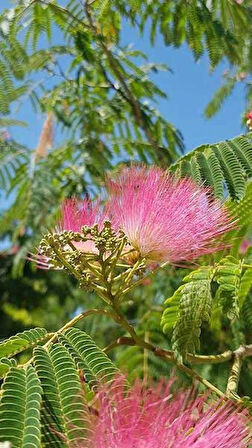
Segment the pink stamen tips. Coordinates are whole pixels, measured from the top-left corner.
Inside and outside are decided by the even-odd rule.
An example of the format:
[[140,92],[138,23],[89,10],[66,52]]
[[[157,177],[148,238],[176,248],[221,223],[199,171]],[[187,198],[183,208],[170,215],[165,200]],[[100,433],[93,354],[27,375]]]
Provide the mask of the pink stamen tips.
[[249,434],[246,426],[249,421],[246,412],[242,412],[232,405],[219,402],[211,402],[207,394],[192,399],[192,390],[171,393],[172,380],[167,383],[161,381],[155,386],[147,388],[138,380],[132,387],[128,389],[124,378],[119,376],[114,382],[113,386],[104,386],[99,390],[96,405],[97,413],[90,415],[90,439],[85,447],[90,448],[193,448],[244,448],[249,446]]
[[165,171],[157,167],[133,166],[129,168],[124,168],[116,178],[106,181],[110,197],[107,206],[108,213],[111,217],[112,225],[117,229],[122,229],[128,238],[131,244],[142,256],[155,261],[167,261],[174,263],[195,259],[201,255],[213,252],[223,247],[216,239],[234,226],[226,209],[219,200],[213,199],[209,189],[199,186],[189,179],[176,179]]

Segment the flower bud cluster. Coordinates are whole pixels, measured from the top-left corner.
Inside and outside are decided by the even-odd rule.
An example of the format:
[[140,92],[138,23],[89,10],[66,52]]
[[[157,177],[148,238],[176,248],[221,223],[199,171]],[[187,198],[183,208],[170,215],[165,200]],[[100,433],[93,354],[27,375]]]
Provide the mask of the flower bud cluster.
[[[127,256],[124,257],[124,252],[127,245],[127,239],[122,231],[116,233],[113,229],[110,222],[106,220],[100,229],[97,223],[92,226],[83,225],[81,232],[65,231],[54,233],[49,233],[44,236],[39,245],[37,259],[38,265],[47,263],[48,267],[56,269],[63,269],[75,276],[79,283],[80,287],[85,288],[94,289],[102,285],[107,288],[109,281],[111,284],[111,291],[114,284],[115,272],[121,274],[115,278],[124,280],[125,276],[122,271],[117,265],[121,258],[124,258],[124,269],[127,279],[130,269],[133,269],[133,265],[127,264]],[[93,252],[85,252],[78,247],[85,247],[81,245],[88,242]]]

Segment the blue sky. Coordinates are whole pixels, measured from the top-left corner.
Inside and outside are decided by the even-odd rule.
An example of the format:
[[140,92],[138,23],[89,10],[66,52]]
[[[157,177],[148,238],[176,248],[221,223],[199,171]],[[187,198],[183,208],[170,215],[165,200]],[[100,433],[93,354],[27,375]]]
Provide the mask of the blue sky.
[[[168,99],[159,101],[157,106],[165,118],[178,127],[183,134],[187,150],[204,143],[209,143],[233,137],[243,131],[240,125],[241,115],[245,110],[244,92],[242,84],[236,87],[231,97],[227,100],[219,113],[213,118],[209,120],[205,119],[203,115],[204,108],[222,81],[222,73],[229,66],[223,63],[210,75],[207,55],[203,57],[196,64],[190,51],[185,45],[179,49],[164,46],[162,38],[158,37],[155,46],[151,47],[147,34],[140,38],[127,24],[123,31],[123,43],[132,43],[134,47],[143,51],[148,55],[150,61],[167,64],[174,72],[162,72],[154,77],[155,82],[167,93]],[[17,128],[12,128],[11,132],[16,139],[32,148],[36,147],[44,117],[34,113],[28,101],[19,111],[15,118],[20,118],[28,122],[29,126],[27,129]],[[9,0],[1,0],[0,11],[12,4]]]

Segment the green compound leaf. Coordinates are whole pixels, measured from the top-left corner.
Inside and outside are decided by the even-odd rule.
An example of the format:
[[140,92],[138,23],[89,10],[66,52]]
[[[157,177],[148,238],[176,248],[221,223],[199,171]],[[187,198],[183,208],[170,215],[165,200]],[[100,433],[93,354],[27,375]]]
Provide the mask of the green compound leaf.
[[[174,306],[170,323],[169,321],[169,312],[164,311],[161,323],[165,332],[170,331],[172,324],[174,325],[172,340],[173,344],[173,348],[180,360],[185,356],[187,352],[194,353],[199,347],[199,340],[202,322],[210,319],[212,299],[211,286],[213,275],[213,268],[208,267],[204,267],[190,273],[190,274],[183,279],[184,283],[174,294],[174,295],[165,302],[168,306],[168,311],[170,305]],[[179,301],[178,314],[177,311],[177,304]]]
[[0,357],[11,357],[29,348],[33,347],[47,339],[47,331],[43,328],[35,328],[33,329],[24,331],[23,333],[19,333],[14,336],[0,343]]
[[25,369],[15,368],[11,368],[5,379],[2,390],[3,390],[0,407],[0,442],[9,441],[12,448],[36,448],[41,446],[40,421],[41,389],[40,383],[34,368],[29,366]]
[[238,298],[240,306],[241,304],[242,306],[244,302],[251,289],[252,285],[252,269],[249,269],[245,271],[241,278],[238,294]]
[[68,340],[63,334],[59,335],[59,341],[63,346],[67,348],[67,349],[74,361],[78,370],[80,370],[84,376],[86,383],[88,383],[91,387],[96,385],[97,384],[97,380],[93,372],[88,365],[81,356],[79,352],[70,344]]
[[[8,190],[11,186],[12,180],[16,177],[19,170],[25,170],[26,163],[28,163],[29,157],[28,150],[24,147],[14,142],[9,143],[5,141],[1,140],[0,136],[0,184],[1,189]],[[0,74],[1,72],[1,63],[0,65]],[[1,93],[0,95],[0,102],[1,100]],[[1,125],[1,119],[0,121],[0,127]]]
[[179,311],[179,307],[181,295],[181,290],[183,290],[184,286],[185,285],[181,285],[175,292],[172,296],[166,299],[164,303],[165,307],[165,309],[162,315],[161,321],[161,325],[163,329],[164,333],[169,333],[174,327],[178,319]]
[[247,185],[246,192],[242,200],[237,203],[230,200],[226,202],[231,214],[237,221],[237,227],[230,231],[223,239],[224,243],[231,244],[230,254],[237,258],[239,252],[240,246],[246,235],[250,231],[252,226],[251,221],[252,199],[252,182],[248,182]]
[[246,192],[246,180],[252,176],[252,137],[250,132],[249,134],[240,136],[233,139],[211,145],[202,145],[179,159],[178,161],[171,165],[170,170],[177,173],[180,177],[187,176],[192,177],[196,182],[211,186],[216,197],[223,198],[225,194],[225,186],[230,194],[231,199],[235,200],[239,200],[243,198]]
[[231,319],[233,319],[239,315],[239,292],[242,273],[242,262],[238,260],[231,256],[226,256],[228,257],[223,258],[216,268],[214,280],[218,283],[219,287],[215,296],[222,306],[224,313]]
[[[111,381],[114,377],[119,371],[113,363],[109,358],[95,343],[91,337],[84,332],[80,330],[75,328],[71,328],[64,333],[64,338],[72,348],[75,354],[74,357],[78,356],[78,359],[83,361],[84,365],[88,367],[87,374],[88,378],[93,381],[97,381],[106,382]],[[64,343],[63,339],[60,340]]]
[[0,361],[0,378],[1,378],[7,374],[11,367],[15,367],[16,365],[16,361],[13,359],[9,360],[11,359],[5,358],[1,358]]
[[42,438],[44,446],[53,447],[68,447],[73,446],[84,445],[86,432],[86,404],[80,379],[75,365],[73,360],[65,347],[58,343],[52,346],[48,352],[42,347],[37,347],[34,351],[34,359],[35,367],[43,389],[43,399],[42,418],[43,428]]

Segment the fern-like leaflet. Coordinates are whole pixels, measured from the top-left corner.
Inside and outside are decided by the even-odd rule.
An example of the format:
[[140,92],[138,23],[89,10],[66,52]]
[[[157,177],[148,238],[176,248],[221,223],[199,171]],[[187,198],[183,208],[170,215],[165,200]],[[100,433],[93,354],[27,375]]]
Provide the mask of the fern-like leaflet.
[[174,296],[167,301],[168,307],[164,312],[162,317],[161,324],[165,332],[171,328],[170,319],[170,309],[172,322],[174,322],[174,306],[170,308],[170,305],[175,303],[179,300],[177,319],[176,320],[174,326],[172,339],[173,347],[179,359],[185,356],[187,352],[193,353],[199,349],[199,339],[202,322],[210,320],[212,299],[211,284],[213,277],[213,268],[204,267],[192,272],[184,278],[184,284],[175,292]]

